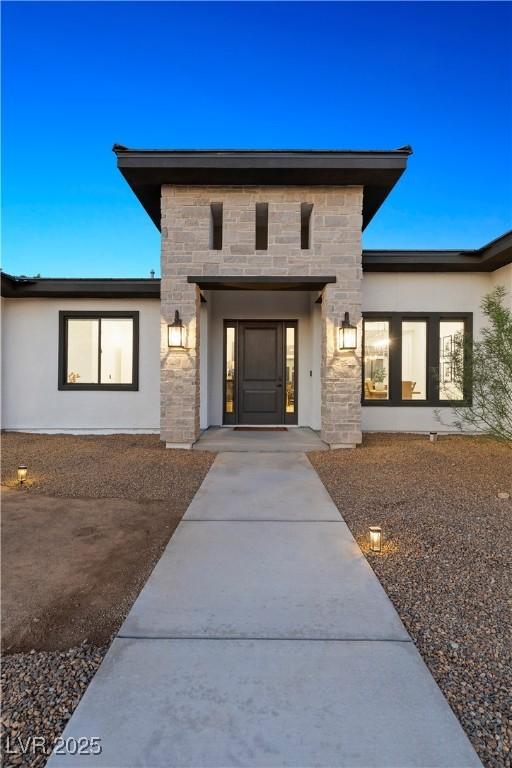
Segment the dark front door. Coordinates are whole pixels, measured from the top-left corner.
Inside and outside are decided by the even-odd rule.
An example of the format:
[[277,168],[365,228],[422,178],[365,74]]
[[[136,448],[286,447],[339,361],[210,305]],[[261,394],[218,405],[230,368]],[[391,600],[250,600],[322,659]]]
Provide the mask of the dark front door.
[[283,323],[270,321],[239,322],[238,420],[243,424],[283,424],[283,406],[284,402],[283,389]]

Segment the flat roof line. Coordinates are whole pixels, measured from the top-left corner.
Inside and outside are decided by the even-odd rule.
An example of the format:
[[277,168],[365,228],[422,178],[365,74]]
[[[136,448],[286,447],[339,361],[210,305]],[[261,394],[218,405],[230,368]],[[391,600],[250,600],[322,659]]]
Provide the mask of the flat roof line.
[[189,155],[212,154],[219,155],[242,154],[253,155],[264,154],[293,154],[302,155],[343,154],[373,155],[398,154],[408,156],[414,153],[411,146],[407,145],[394,149],[317,149],[275,149],[271,148],[263,149],[242,149],[228,148],[224,149],[214,148],[199,149],[191,148],[133,148],[115,143],[111,150],[116,154],[132,153],[141,154],[160,154]]

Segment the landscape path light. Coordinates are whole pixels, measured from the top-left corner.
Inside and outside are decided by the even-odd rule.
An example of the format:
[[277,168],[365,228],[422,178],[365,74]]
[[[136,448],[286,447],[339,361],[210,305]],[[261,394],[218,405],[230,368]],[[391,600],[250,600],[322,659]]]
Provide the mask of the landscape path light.
[[382,528],[379,526],[369,526],[370,547],[370,551],[380,553],[382,549]]
[[28,471],[27,466],[23,465],[19,465],[17,469],[17,478],[20,485],[24,483],[27,478]]

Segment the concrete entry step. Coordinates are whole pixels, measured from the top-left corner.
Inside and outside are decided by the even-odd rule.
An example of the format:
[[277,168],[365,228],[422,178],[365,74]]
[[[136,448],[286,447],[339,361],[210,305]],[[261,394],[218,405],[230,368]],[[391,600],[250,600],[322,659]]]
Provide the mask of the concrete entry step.
[[284,431],[253,431],[237,431],[232,427],[210,427],[202,433],[200,437],[193,447],[196,450],[207,450],[215,452],[235,451],[252,452],[297,452],[319,450],[328,450],[330,446],[323,442],[316,432],[308,427],[289,427]]

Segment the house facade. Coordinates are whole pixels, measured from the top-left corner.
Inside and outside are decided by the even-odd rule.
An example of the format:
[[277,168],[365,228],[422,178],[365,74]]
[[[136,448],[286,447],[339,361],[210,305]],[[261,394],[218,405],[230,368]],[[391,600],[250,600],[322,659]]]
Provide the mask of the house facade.
[[[362,152],[190,152],[135,150],[114,146],[119,169],[161,233],[161,280],[64,280],[2,276],[3,317],[2,424],[4,429],[49,432],[159,432],[167,446],[190,448],[207,426],[265,425],[309,426],[332,447],[357,446],[363,431],[449,431],[451,406],[469,395],[458,390],[450,366],[450,352],[457,335],[479,338],[483,323],[479,302],[495,285],[505,285],[512,299],[512,233],[472,251],[363,251],[360,236],[405,170],[411,149]],[[446,416],[441,425],[435,416],[438,410]]]

